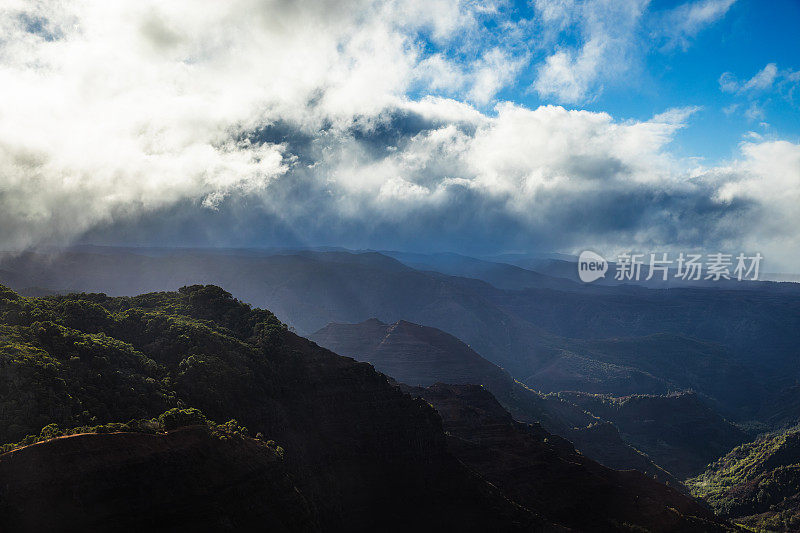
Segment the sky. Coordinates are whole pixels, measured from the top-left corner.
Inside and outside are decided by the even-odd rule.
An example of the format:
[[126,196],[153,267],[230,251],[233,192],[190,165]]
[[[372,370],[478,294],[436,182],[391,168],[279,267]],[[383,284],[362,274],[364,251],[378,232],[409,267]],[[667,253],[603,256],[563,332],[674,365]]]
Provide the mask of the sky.
[[359,0],[101,1],[4,1],[0,7],[0,249],[11,250],[77,243],[165,246],[329,246],[484,254],[506,252],[650,251],[761,252],[770,271],[800,272],[800,34],[800,3],[796,0],[550,0],[477,2],[452,0]]

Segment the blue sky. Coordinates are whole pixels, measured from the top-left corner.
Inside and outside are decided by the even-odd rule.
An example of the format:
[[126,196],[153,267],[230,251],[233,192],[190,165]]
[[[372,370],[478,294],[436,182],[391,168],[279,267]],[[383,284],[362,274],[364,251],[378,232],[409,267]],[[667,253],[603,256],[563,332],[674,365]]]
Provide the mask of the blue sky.
[[[675,142],[683,155],[705,157],[709,164],[734,157],[738,143],[747,132],[753,131],[766,136],[774,136],[798,142],[800,138],[800,91],[795,92],[793,100],[774,88],[751,96],[726,93],[720,90],[719,77],[725,72],[730,72],[740,79],[749,79],[771,62],[780,69],[797,71],[800,67],[800,32],[797,25],[800,20],[800,2],[789,0],[772,0],[768,2],[740,1],[732,5],[726,16],[698,34],[687,50],[675,49],[665,53],[654,51],[647,58],[647,70],[641,82],[641,88],[630,93],[625,87],[602,94],[588,108],[641,119],[656,113],[660,109],[685,105],[696,105],[702,107],[688,127],[677,135]],[[764,109],[763,120],[746,117],[745,112],[753,103]],[[653,3],[654,8],[668,8],[676,2]],[[738,106],[734,112],[725,112],[732,104]]]
[[481,253],[594,250],[611,255],[624,251],[761,252],[770,271],[800,272],[800,41],[800,3],[795,0],[652,0],[489,0],[352,0],[228,0],[132,0],[79,2],[9,0],[0,6],[0,249],[15,249],[75,243],[182,246],[317,246]]
[[[710,165],[735,157],[739,143],[750,131],[769,137],[800,141],[800,91],[797,84],[778,80],[767,89],[738,93],[725,92],[720,87],[720,76],[727,72],[745,83],[771,63],[784,73],[797,72],[800,68],[800,2],[793,0],[771,0],[767,2],[740,0],[733,2],[724,13],[705,24],[682,45],[666,46],[663,38],[653,37],[660,19],[671,11],[691,3],[671,0],[651,1],[643,11],[644,15],[632,38],[632,46],[638,49],[622,75],[600,81],[585,98],[569,101],[548,95],[541,95],[530,88],[537,76],[537,66],[553,49],[536,50],[530,64],[513,83],[498,93],[498,98],[511,100],[530,107],[551,104],[561,104],[593,111],[611,113],[614,117],[645,120],[669,108],[696,106],[700,108],[686,128],[676,135],[674,143],[677,152],[688,157],[700,157]],[[579,33],[572,25],[561,33],[555,47],[579,47],[582,41]],[[510,9],[516,18],[532,19],[536,17],[536,8],[531,2],[516,2]]]

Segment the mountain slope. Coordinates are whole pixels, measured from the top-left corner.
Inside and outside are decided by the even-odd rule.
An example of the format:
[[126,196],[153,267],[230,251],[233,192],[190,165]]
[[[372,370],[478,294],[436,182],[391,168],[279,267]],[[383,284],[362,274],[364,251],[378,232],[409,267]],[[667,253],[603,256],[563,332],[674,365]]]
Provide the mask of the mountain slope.
[[436,384],[427,388],[406,389],[432,403],[442,417],[450,448],[461,460],[522,505],[541,510],[545,517],[580,531],[679,531],[697,529],[708,531],[725,531],[725,527],[717,521],[709,510],[679,493],[635,471],[617,471],[606,468],[577,453],[569,443],[548,433],[539,426],[517,423],[484,388],[473,385],[452,385]]
[[766,364],[779,369],[797,368],[796,333],[800,327],[800,302],[797,297],[800,284],[766,284],[759,290],[737,290],[684,288],[654,290],[637,287],[601,288],[591,291],[557,291],[542,289],[499,292],[487,291],[482,294],[501,309],[556,335],[573,339],[601,339],[643,337],[663,333],[691,338],[724,347],[740,363],[754,364],[763,370]]
[[333,351],[372,364],[380,371],[405,384],[427,386],[437,382],[460,383],[479,383],[496,388],[502,384],[507,385],[513,381],[508,373],[480,356],[468,346],[443,331],[402,320],[388,325],[374,318],[357,324],[330,323],[309,337],[313,340]]
[[561,277],[554,277],[506,263],[482,260],[452,253],[420,254],[390,251],[382,251],[381,253],[397,260],[417,270],[433,271],[448,275],[482,280],[500,289],[517,290],[531,288],[547,288],[567,290],[575,290],[581,287],[577,281],[566,280]]
[[[190,286],[175,292],[116,298],[100,294],[80,294],[27,299],[0,287],[0,440],[10,442],[41,429],[40,438],[28,437],[0,457],[2,520],[11,527],[50,527],[69,532],[75,522],[96,530],[116,530],[114,519],[134,527],[159,517],[165,520],[147,529],[190,529],[210,513],[206,529],[237,528],[263,520],[289,531],[407,531],[411,530],[512,531],[560,530],[534,500],[519,503],[455,457],[440,416],[426,401],[405,394],[369,365],[333,353],[289,331],[272,313],[243,305],[217,286]],[[647,486],[622,476],[614,490],[626,495],[624,500],[608,500],[591,485],[582,494],[586,521],[602,517],[604,521],[645,523],[645,517],[629,508],[630,498],[661,490],[694,532],[708,529],[704,509],[651,480]],[[237,419],[224,425],[236,430],[213,441],[205,430],[171,430],[195,423],[194,406],[214,420]],[[582,476],[558,475],[565,498],[569,487],[581,488]],[[130,432],[155,416],[164,423],[144,435]],[[74,429],[92,434],[54,438],[79,425],[101,424],[103,428]],[[660,512],[648,519],[669,526],[672,515]],[[240,422],[257,436],[255,441],[236,428]],[[264,449],[262,435],[278,443]],[[545,455],[542,468],[559,458]],[[51,516],[39,517],[40,509],[49,509]],[[193,511],[199,516],[180,519]]]
[[[780,404],[780,392],[795,386],[799,375],[796,348],[800,319],[796,285],[762,284],[750,290],[696,289],[651,290],[638,287],[598,287],[579,285],[573,290],[548,289],[502,290],[484,281],[415,270],[393,259],[377,253],[287,251],[143,250],[100,249],[52,254],[35,253],[3,258],[0,262],[0,283],[7,273],[18,287],[40,287],[54,290],[75,289],[127,294],[178,287],[190,283],[220,283],[243,300],[271,309],[301,334],[309,334],[331,322],[359,322],[374,317],[390,323],[401,319],[441,329],[465,341],[485,357],[535,389],[556,392],[566,388],[613,395],[660,394],[690,388],[719,402],[718,407],[727,416],[738,421],[765,421]],[[790,423],[800,415],[800,410],[786,411],[780,423]]]
[[800,405],[793,400],[800,377],[796,348],[800,326],[796,284],[764,284],[750,290],[698,289],[651,290],[638,287],[579,287],[574,290],[533,289],[504,291],[479,280],[418,271],[379,253],[240,250],[148,250],[102,248],[60,253],[33,253],[0,257],[0,283],[6,274],[20,287],[39,287],[49,290],[77,289],[127,294],[180,287],[188,283],[221,283],[240,299],[272,309],[297,332],[308,335],[331,322],[359,322],[374,317],[390,323],[400,319],[435,327],[462,339],[488,360],[504,369],[531,388],[547,392],[571,390],[620,396],[635,394],[662,395],[692,388],[727,419],[766,430],[794,425],[800,418]]
[[704,470],[707,465],[746,440],[746,434],[723,418],[702,402],[695,393],[685,392],[666,396],[650,396],[640,395],[618,398],[580,393],[559,393],[558,396],[604,419],[614,423],[625,441],[648,454],[654,461],[681,479],[695,475]]
[[[372,531],[390,524],[396,530],[452,526],[480,532],[497,524],[510,531],[542,523],[533,513],[519,508],[459,464],[447,450],[438,415],[428,405],[402,394],[369,366],[336,355],[288,331],[271,313],[241,304],[217,286],[193,286],[176,293],[154,293],[127,299],[87,294],[26,300],[3,288],[0,292],[0,442],[12,442],[53,422],[63,428],[152,417],[171,407],[195,406],[215,420],[237,419],[250,429],[278,442],[285,450],[284,463],[313,513],[312,520],[328,531]],[[57,457],[62,443],[32,445],[33,452],[14,451],[5,461],[50,448]],[[71,493],[55,491],[43,506],[58,510],[60,501]],[[112,506],[113,491],[99,493],[92,507]],[[20,484],[6,485],[8,493],[25,492],[26,478],[16,478]],[[68,469],[64,476],[84,479],[80,470]],[[191,509],[198,502],[181,500],[175,504]],[[47,461],[31,464],[45,470],[53,468]],[[141,459],[154,468],[161,463]],[[226,488],[234,491],[235,479]],[[93,483],[88,469],[86,483]]]
[[507,372],[486,360],[460,340],[440,330],[403,321],[388,324],[372,319],[358,324],[330,324],[313,335],[312,339],[338,353],[371,363],[380,371],[406,384],[427,386],[437,382],[453,384],[475,384],[485,386],[516,419],[525,422],[540,423],[548,430],[571,441],[586,455],[610,467],[620,469],[636,469],[679,487],[679,481],[632,447],[625,443],[614,426],[595,416],[586,409],[557,396],[543,396],[515,381]]
[[705,472],[687,482],[694,494],[707,500],[718,513],[757,530],[780,531],[797,531],[800,527],[800,432],[796,429],[781,433],[765,435],[752,442],[739,446],[709,466]]

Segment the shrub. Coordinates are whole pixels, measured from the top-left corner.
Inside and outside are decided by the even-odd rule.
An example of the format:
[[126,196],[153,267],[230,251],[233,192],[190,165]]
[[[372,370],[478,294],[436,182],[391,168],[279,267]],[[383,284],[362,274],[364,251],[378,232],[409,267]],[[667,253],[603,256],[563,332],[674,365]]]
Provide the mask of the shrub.
[[194,408],[182,409],[174,408],[165,412],[158,417],[159,424],[164,431],[167,431],[181,427],[199,425],[208,425],[208,421],[201,411]]

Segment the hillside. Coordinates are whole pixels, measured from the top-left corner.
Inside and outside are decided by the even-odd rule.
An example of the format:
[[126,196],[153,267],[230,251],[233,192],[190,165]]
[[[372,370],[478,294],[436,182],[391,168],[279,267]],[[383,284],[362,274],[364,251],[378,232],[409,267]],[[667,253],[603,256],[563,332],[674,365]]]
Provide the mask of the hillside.
[[[638,419],[631,415],[631,422],[641,426],[646,438],[627,441],[617,429],[617,418],[611,410],[595,411],[590,406],[564,395],[542,395],[516,382],[507,372],[486,360],[460,340],[440,330],[403,321],[388,325],[374,319],[357,324],[330,324],[312,335],[312,339],[338,353],[371,363],[379,370],[406,384],[427,386],[437,382],[453,384],[483,384],[518,421],[541,423],[545,429],[574,443],[583,453],[609,467],[620,469],[636,469],[680,487],[679,479],[688,476],[682,468],[674,472],[640,452],[650,453],[648,448],[638,446],[643,442],[658,442],[672,439],[673,425],[652,423],[652,413],[641,413]],[[684,448],[670,448],[667,453],[659,446],[651,448],[672,465],[693,463],[698,452],[691,445]],[[694,424],[694,446],[706,447],[718,437],[712,433],[718,428]],[[708,457],[693,473],[699,472],[706,464],[742,441],[726,437],[718,454]],[[736,429],[728,424],[729,430],[735,433]],[[711,410],[702,406],[703,413]]]
[[693,493],[709,502],[718,513],[756,530],[779,531],[797,531],[800,527],[800,431],[796,430],[763,436],[752,442],[739,446],[709,466],[705,472],[687,482]]
[[[490,473],[467,467],[458,459],[458,449],[442,428],[442,417],[425,401],[406,395],[370,366],[330,352],[290,332],[272,313],[242,304],[216,286],[190,286],[176,292],[114,298],[96,293],[26,299],[4,288],[0,294],[0,402],[0,441],[12,443],[0,457],[3,480],[0,518],[3,528],[73,530],[72,524],[117,531],[141,525],[153,530],[190,530],[202,522],[236,530],[263,519],[286,531],[405,531],[409,530],[514,531],[558,530],[539,500],[519,500],[486,479]],[[616,480],[622,500],[606,500],[601,486],[585,488],[580,503],[570,501],[570,487],[577,491],[584,479],[565,470],[559,477],[561,505],[586,507],[581,519],[619,523],[623,530],[653,522],[669,524],[673,506],[692,531],[708,530],[708,513],[689,499],[649,479],[646,486],[623,475]],[[648,511],[630,510],[630,498],[646,497],[652,489],[671,496]],[[557,468],[558,456],[543,455],[541,468]],[[182,487],[164,494],[163,479]],[[198,425],[199,410],[208,429],[179,429]],[[206,420],[233,420],[219,428]],[[583,457],[586,469],[603,468]],[[39,516],[42,507],[52,510],[49,516]],[[80,486],[81,499],[71,499]]]
[[[319,526],[308,503],[293,484],[285,466],[276,452],[257,440],[245,438],[223,440],[212,435],[203,427],[193,426],[156,434],[117,432],[105,434],[88,433],[58,438],[0,455],[0,528],[4,531],[100,531],[113,529],[117,531],[163,530],[178,531],[232,530],[315,531]],[[80,494],[72,499],[68,494]]]
[[637,395],[619,398],[581,393],[561,392],[558,396],[614,424],[625,441],[648,454],[654,461],[681,479],[695,475],[703,471],[707,465],[746,440],[747,435],[703,403],[696,393],[686,392],[664,396]]
[[[264,434],[285,449],[284,464],[312,512],[309,522],[324,525],[325,530],[371,531],[387,521],[399,530],[431,524],[456,524],[463,529],[480,531],[497,522],[510,530],[539,522],[534,513],[519,508],[466,470],[449,454],[437,414],[425,404],[400,393],[370,366],[337,356],[292,333],[270,313],[241,304],[217,286],[193,286],[174,293],[154,293],[131,298],[111,298],[97,293],[27,300],[4,288],[0,298],[0,365],[0,442],[14,442],[53,423],[62,428],[152,418],[172,407],[197,407],[214,420],[237,419],[254,433]],[[72,437],[21,449],[2,456],[3,468],[13,469],[19,461],[41,470],[53,469],[47,460],[68,452],[69,443],[85,441]],[[59,511],[73,489],[55,479],[12,476],[5,488],[7,494],[26,493],[54,481],[56,487],[40,494],[42,506]],[[124,476],[107,481],[106,490],[91,493],[83,504],[91,510],[115,506],[110,499],[134,491],[144,491],[150,482]],[[93,486],[93,467],[82,470],[81,463],[61,462],[64,477]],[[34,509],[21,502],[4,516],[26,523]],[[111,454],[109,462],[95,468],[128,471],[130,463]],[[187,511],[200,505],[188,492],[173,503]],[[165,459],[142,455],[142,468],[160,469]],[[157,512],[158,500],[145,500],[142,512]],[[229,491],[238,490],[235,476],[220,487]],[[200,465],[198,477],[217,475]],[[192,462],[174,468],[195,472]],[[88,440],[100,444],[109,441],[99,438]]]
[[644,530],[656,532],[681,531],[699,529],[710,532],[726,530],[707,508],[686,498],[674,489],[667,487],[636,471],[615,471],[599,465],[580,454],[566,441],[550,434],[539,426],[516,422],[483,387],[472,385],[452,385],[436,384],[427,388],[409,388],[409,392],[430,402],[441,415],[451,448],[457,457],[515,500],[528,507],[540,509],[545,517],[580,531]]
[[310,336],[312,340],[337,353],[371,363],[380,371],[405,384],[427,386],[437,382],[486,384],[496,388],[501,385],[506,385],[513,381],[507,372],[483,358],[468,346],[457,339],[435,328],[425,327],[402,320],[388,325],[374,318],[358,324],[329,324]]
[[531,288],[547,288],[567,290],[576,290],[580,288],[580,283],[577,278],[575,265],[571,265],[570,271],[576,281],[567,280],[562,277],[556,277],[502,262],[488,261],[451,253],[427,254],[419,254],[391,251],[381,251],[382,254],[393,258],[417,270],[433,271],[452,276],[478,279],[486,282],[500,289],[517,290]]
[[106,253],[70,252],[50,254],[34,253],[0,258],[0,283],[8,278],[15,288],[40,287],[58,290],[101,292],[118,295],[132,295],[150,291],[173,290],[188,283],[221,285],[243,301],[272,310],[301,335],[311,334],[331,322],[359,322],[375,317],[387,322],[405,320],[436,327],[465,340],[490,360],[514,373],[547,358],[552,350],[542,342],[546,332],[501,310],[476,291],[476,284],[492,291],[492,286],[483,282],[417,271],[391,258],[375,253],[322,252],[252,253],[224,253],[204,250],[151,254],[112,249]]
[[[753,399],[764,395],[762,384],[755,380],[752,369],[738,360],[733,352],[716,343],[702,341],[683,335],[668,333],[655,333],[646,336],[584,340],[576,340],[570,349],[605,364],[634,368],[640,375],[657,376],[663,388],[648,393],[662,395],[666,392],[690,389],[702,393],[705,397],[714,401],[717,407],[729,413],[743,413],[753,403]],[[608,382],[608,386],[596,382],[593,387],[607,390],[591,390],[587,387],[563,387],[562,390],[577,390],[625,396],[632,394],[645,394],[646,388]]]
[[[375,317],[388,324],[403,320],[440,329],[464,341],[489,361],[503,368],[531,388],[548,392],[571,390],[614,395],[659,394],[691,389],[716,403],[714,408],[733,421],[789,425],[800,418],[800,406],[787,407],[780,394],[790,394],[799,379],[796,348],[800,319],[796,285],[766,283],[744,291],[707,288],[654,290],[640,287],[600,287],[579,285],[568,290],[554,289],[534,275],[527,275],[535,286],[524,290],[501,289],[482,280],[417,270],[390,257],[373,252],[273,250],[180,250],[92,248],[58,253],[32,253],[0,257],[0,278],[20,289],[97,291],[120,295],[177,288],[187,283],[220,283],[235,296],[254,305],[271,309],[300,334],[308,335],[333,322],[357,323]],[[492,280],[503,287],[503,275],[515,279],[509,269],[492,265],[497,278]],[[771,415],[781,408],[780,421]]]
[[[655,290],[638,287],[608,287],[592,291],[556,291],[545,289],[497,292],[489,291],[482,294],[502,310],[560,337],[590,340],[645,338],[661,334],[708,343],[720,349],[727,361],[774,377],[787,370],[796,375],[797,364],[796,341],[800,318],[800,304],[797,298],[798,284],[767,284],[760,290],[733,290],[690,288]],[[622,354],[626,357],[637,351],[642,356],[648,353],[643,347],[633,345]],[[607,346],[585,346],[595,353],[607,352]],[[665,356],[654,360],[659,366],[669,362]],[[709,352],[708,348],[696,347],[702,351]]]

